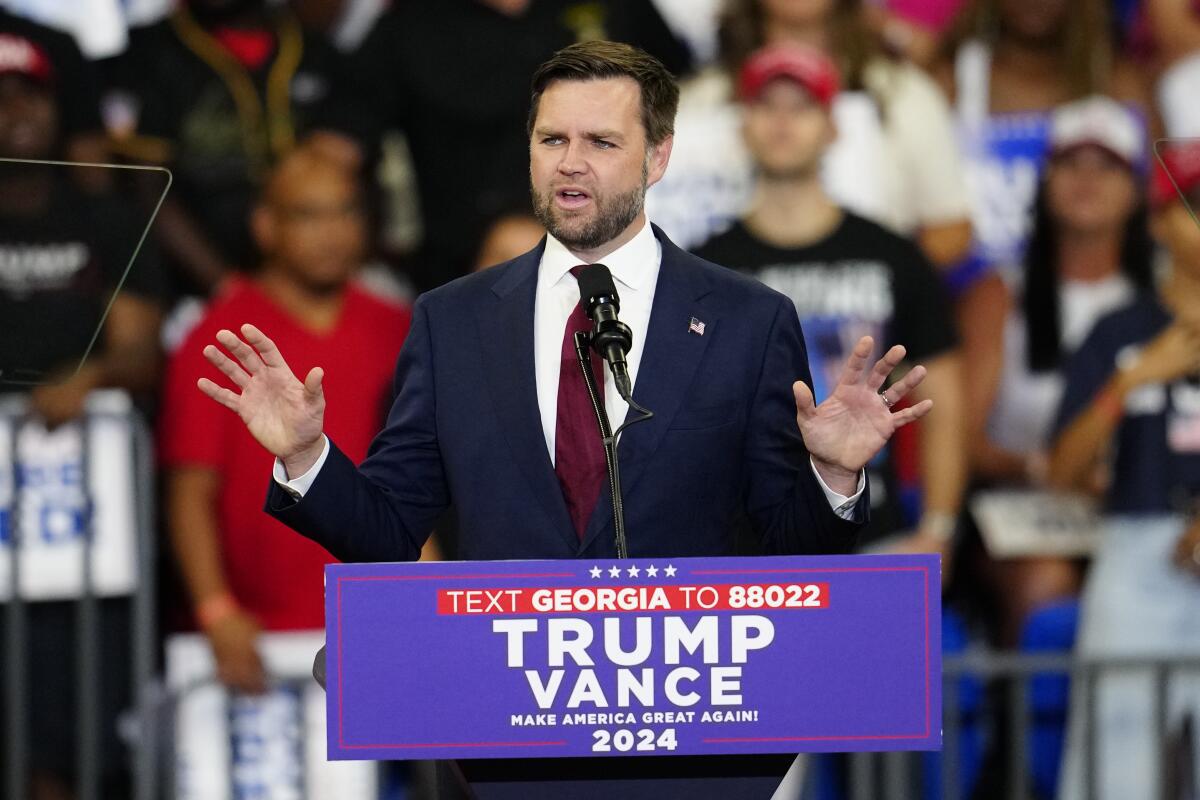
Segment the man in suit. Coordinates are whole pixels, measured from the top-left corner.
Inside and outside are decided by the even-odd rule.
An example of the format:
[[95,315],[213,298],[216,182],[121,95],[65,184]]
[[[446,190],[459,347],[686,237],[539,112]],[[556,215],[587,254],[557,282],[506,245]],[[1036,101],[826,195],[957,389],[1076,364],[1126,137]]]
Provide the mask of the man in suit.
[[[653,419],[630,429],[620,445],[630,555],[731,555],[736,524],[745,517],[772,554],[847,551],[864,513],[862,468],[898,427],[927,413],[930,401],[892,414],[891,407],[924,377],[918,366],[881,394],[879,389],[905,352],[897,345],[869,368],[870,339],[859,341],[832,396],[815,405],[800,326],[792,302],[754,282],[682,252],[645,218],[643,194],[667,169],[678,89],[671,75],[653,58],[627,45],[592,41],[563,49],[536,72],[530,121],[531,186],[535,208],[549,235],[538,248],[506,264],[453,282],[419,298],[396,372],[397,399],[365,462],[357,468],[322,432],[324,370],[315,368],[300,382],[268,336],[250,324],[216,337],[234,358],[210,344],[204,354],[236,386],[236,392],[201,377],[199,389],[239,414],[258,441],[278,458],[266,510],[344,560],[415,560],[436,519],[453,504],[463,531],[461,556],[471,559],[606,557],[614,554],[601,451],[590,409],[577,413],[583,384],[568,343],[574,327],[583,327],[573,266],[605,260],[616,280],[634,341],[629,360],[636,401],[656,413]],[[605,409],[615,429],[628,410],[609,376],[605,380]]]
[[[880,394],[879,390],[905,351],[895,346],[871,368],[872,340],[859,341],[834,392],[816,406],[799,322],[792,301],[754,281],[685,253],[648,222],[642,206],[645,192],[667,169],[679,88],[661,64],[632,46],[591,41],[561,50],[535,73],[529,126],[531,187],[535,210],[549,234],[537,248],[505,264],[460,279],[421,296],[397,366],[395,403],[366,460],[357,467],[322,433],[324,369],[316,366],[299,381],[272,340],[252,324],[219,334],[204,353],[238,391],[201,377],[200,390],[239,414],[257,440],[277,458],[266,510],[344,560],[413,560],[440,514],[453,505],[461,528],[460,555],[466,559],[603,558],[616,554],[600,437],[570,341],[574,330],[591,327],[580,308],[575,266],[602,261],[612,270],[634,343],[628,356],[634,400],[655,414],[623,435],[620,453],[630,556],[733,555],[737,526],[748,522],[770,553],[846,552],[866,514],[864,466],[898,427],[927,413],[930,400],[892,414],[891,407],[923,378],[920,366]],[[786,767],[724,759],[626,759],[616,772],[612,761],[465,762],[479,796],[674,796],[727,790],[723,777],[741,769],[774,785]],[[604,410],[615,430],[628,407],[608,374],[604,379]],[[670,785],[644,779],[670,776]]]

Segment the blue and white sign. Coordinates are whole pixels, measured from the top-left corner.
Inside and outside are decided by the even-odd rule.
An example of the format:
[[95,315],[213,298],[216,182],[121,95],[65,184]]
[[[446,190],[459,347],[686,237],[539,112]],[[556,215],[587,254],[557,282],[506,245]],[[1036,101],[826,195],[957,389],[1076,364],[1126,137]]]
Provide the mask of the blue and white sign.
[[90,579],[93,593],[99,596],[120,596],[134,593],[138,578],[135,462],[133,449],[132,404],[122,392],[102,392],[89,397],[87,423],[73,422],[49,431],[38,419],[0,413],[0,600],[11,598],[14,539],[18,542],[21,597],[27,600],[58,600],[79,597],[83,591],[84,544],[92,536]]
[[275,688],[262,696],[234,695],[216,682],[212,651],[204,635],[188,634],[171,637],[166,646],[168,688],[179,697],[175,719],[174,788],[178,800],[377,800],[381,788],[374,763],[332,763],[326,760],[325,693],[310,675],[314,654],[324,643],[323,631],[264,633],[257,644],[265,667],[272,678],[291,681],[285,688]]

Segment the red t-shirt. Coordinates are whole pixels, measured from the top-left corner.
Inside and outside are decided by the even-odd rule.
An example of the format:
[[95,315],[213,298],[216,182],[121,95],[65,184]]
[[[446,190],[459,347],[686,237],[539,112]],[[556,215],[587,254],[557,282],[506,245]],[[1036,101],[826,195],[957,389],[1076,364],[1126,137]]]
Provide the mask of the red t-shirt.
[[202,394],[195,384],[204,375],[232,389],[230,382],[204,359],[202,350],[222,327],[237,332],[243,323],[252,323],[273,339],[290,368],[302,379],[313,366],[323,366],[326,400],[324,431],[356,463],[365,457],[370,441],[381,428],[397,356],[411,322],[411,311],[350,287],[337,326],[322,334],[303,326],[250,280],[235,279],[215,300],[168,364],[159,435],[160,454],[163,467],[204,466],[218,469],[221,479],[218,503],[221,548],[226,577],[237,600],[269,630],[323,628],[323,565],[335,560],[323,548],[268,516],[262,509],[275,460],[251,436],[237,415]]

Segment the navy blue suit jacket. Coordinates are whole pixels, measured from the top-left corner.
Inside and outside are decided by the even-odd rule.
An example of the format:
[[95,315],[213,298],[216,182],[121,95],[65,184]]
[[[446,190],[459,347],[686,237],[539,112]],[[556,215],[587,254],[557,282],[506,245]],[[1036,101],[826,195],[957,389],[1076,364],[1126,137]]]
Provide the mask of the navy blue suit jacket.
[[[606,485],[581,542],[573,527],[548,453],[541,424],[534,380],[534,296],[543,243],[536,249],[502,265],[460,279],[421,296],[396,369],[396,397],[385,426],[358,468],[335,446],[307,494],[298,502],[272,482],[266,511],[346,561],[415,561],[436,520],[453,503],[460,521],[460,553],[465,560],[615,557],[610,496]],[[655,226],[663,257],[633,397],[656,415],[623,433],[619,451],[630,556],[637,557],[733,555],[736,528],[746,518],[769,554],[848,552],[859,526],[836,517],[816,481],[797,424],[791,385],[795,379],[811,380],[798,317],[790,300],[757,282],[681,251]],[[692,317],[704,323],[703,335],[688,330]],[[866,492],[857,510],[866,517]]]

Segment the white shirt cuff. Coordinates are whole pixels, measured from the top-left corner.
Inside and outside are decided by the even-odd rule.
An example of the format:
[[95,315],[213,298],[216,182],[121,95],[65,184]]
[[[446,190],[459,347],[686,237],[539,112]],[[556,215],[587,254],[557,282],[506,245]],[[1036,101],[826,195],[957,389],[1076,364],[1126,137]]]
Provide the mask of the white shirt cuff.
[[810,456],[810,465],[820,487],[824,493],[828,502],[836,515],[845,520],[855,522],[862,521],[856,513],[855,509],[864,490],[866,482],[865,469],[860,471],[855,493],[851,496],[847,497],[829,488],[825,483]]
[[273,469],[273,477],[283,490],[297,500],[303,497],[312,485],[325,462],[330,451],[330,444],[327,436],[323,435],[324,445],[321,455],[310,469],[303,474],[289,480],[286,470],[281,460],[276,458]]

